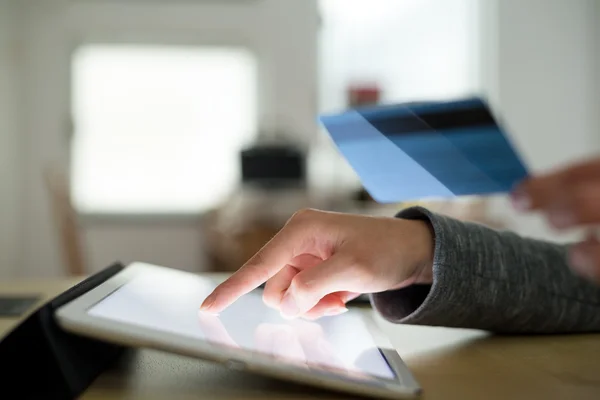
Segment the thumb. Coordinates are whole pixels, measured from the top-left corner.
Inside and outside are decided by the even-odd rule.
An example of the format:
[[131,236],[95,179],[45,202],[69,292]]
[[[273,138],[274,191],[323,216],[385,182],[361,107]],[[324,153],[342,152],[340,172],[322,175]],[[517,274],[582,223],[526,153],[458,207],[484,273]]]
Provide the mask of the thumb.
[[332,293],[343,291],[356,291],[360,286],[359,274],[353,273],[353,266],[345,260],[345,258],[338,255],[335,255],[313,267],[302,271],[295,276],[282,299],[280,310],[285,317],[292,318],[297,317],[304,314],[313,308],[323,298]]

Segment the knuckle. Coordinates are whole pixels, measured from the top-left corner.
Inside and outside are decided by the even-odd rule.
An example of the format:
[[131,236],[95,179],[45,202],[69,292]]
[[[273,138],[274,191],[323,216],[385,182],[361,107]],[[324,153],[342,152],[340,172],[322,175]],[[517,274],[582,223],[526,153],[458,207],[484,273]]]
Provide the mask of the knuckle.
[[272,308],[276,308],[279,305],[280,299],[278,299],[274,292],[265,290],[262,297],[264,303],[268,306]]
[[371,264],[363,258],[355,254],[348,257],[347,263],[352,266],[353,271],[355,276],[360,280],[365,280],[370,278],[372,274],[371,268]]
[[240,271],[241,273],[243,270],[243,276],[251,276],[265,283],[270,277],[266,270],[262,266],[262,257],[260,254],[256,254],[246,265],[244,265]]
[[270,278],[272,279],[267,280],[263,291],[262,297],[265,303],[270,306],[274,306],[279,305],[285,292],[280,285],[278,285],[274,278]]
[[531,178],[519,184],[519,190],[525,193],[530,196],[537,196],[541,190],[543,192],[544,183],[543,179],[539,178],[535,179],[536,178]]
[[533,181],[533,178],[529,178],[519,183],[516,190],[529,194],[534,191],[532,186],[535,186],[535,181]]
[[322,216],[322,212],[314,209],[306,208],[295,212],[292,216],[287,222],[285,226],[285,230],[308,230],[314,227],[315,225],[320,223]]
[[317,219],[321,214],[322,216],[323,212],[315,209],[309,208],[304,208],[295,212],[290,219],[290,221],[301,221],[312,220]]
[[297,275],[292,281],[292,285],[294,289],[294,291],[299,293],[306,294],[310,294],[312,293],[314,289],[314,285],[310,282],[304,279],[301,275]]
[[253,255],[245,264],[243,267],[244,269],[249,270],[256,269],[258,265],[262,265],[264,261],[264,258],[261,251],[259,251]]
[[575,165],[577,166],[572,166],[568,167],[562,171],[562,174],[559,173],[559,174],[561,178],[562,182],[569,183],[567,182],[572,182],[578,179],[581,173],[581,169],[580,165]]
[[292,215],[291,220],[294,221],[302,220],[311,218],[312,216],[315,212],[315,210],[310,208],[304,208],[297,211]]
[[588,201],[588,197],[586,192],[580,188],[575,188],[571,193],[571,201],[573,206],[578,206],[585,205]]
[[600,211],[598,208],[597,203],[584,192],[579,190],[573,193],[571,203],[571,211],[578,220],[582,220],[584,222],[590,219],[593,219],[599,217]]
[[352,266],[355,270],[363,269],[365,264],[363,257],[360,256],[355,252],[346,255],[344,261],[348,264]]

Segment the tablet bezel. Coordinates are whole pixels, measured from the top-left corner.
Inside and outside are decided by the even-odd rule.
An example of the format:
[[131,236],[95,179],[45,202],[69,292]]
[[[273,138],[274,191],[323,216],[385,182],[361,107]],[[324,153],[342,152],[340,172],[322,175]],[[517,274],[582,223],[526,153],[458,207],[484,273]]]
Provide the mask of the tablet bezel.
[[364,379],[352,378],[331,368],[307,369],[293,363],[276,360],[266,354],[244,349],[229,347],[221,344],[199,339],[151,329],[145,327],[97,317],[88,313],[89,309],[130,281],[138,274],[158,269],[162,271],[167,270],[177,273],[190,273],[144,263],[132,263],[107,281],[57,310],[55,315],[58,324],[64,329],[71,332],[134,347],[145,347],[222,363],[233,369],[243,369],[281,379],[369,396],[392,398],[404,397],[411,398],[418,395],[421,389],[409,370],[372,317],[363,312],[353,310],[349,312],[358,312],[382,354],[395,374],[397,379],[388,379],[371,376]]

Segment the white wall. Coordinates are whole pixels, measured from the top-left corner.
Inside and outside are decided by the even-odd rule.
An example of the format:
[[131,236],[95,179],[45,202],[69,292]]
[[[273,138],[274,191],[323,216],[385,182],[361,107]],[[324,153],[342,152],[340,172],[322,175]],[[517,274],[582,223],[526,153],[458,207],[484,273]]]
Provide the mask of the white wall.
[[118,222],[109,220],[99,221],[87,221],[85,233],[87,265],[90,271],[96,271],[116,261],[127,263],[134,261],[148,262],[191,271],[203,271],[205,257],[200,219],[196,218],[157,220],[139,220],[133,219]]
[[[238,2],[171,2],[139,1],[106,2],[99,0],[32,0],[20,3],[23,8],[23,19],[18,21],[23,33],[23,91],[24,99],[19,117],[23,125],[24,150],[20,162],[24,211],[19,222],[24,228],[19,240],[22,262],[21,274],[28,276],[50,276],[60,274],[64,271],[41,172],[50,163],[68,164],[69,156],[68,123],[69,117],[70,53],[78,44],[87,42],[184,44],[197,45],[211,44],[244,45],[254,49],[259,56],[261,81],[260,108],[269,126],[291,127],[294,131],[307,137],[315,132],[316,96],[316,78],[317,10],[315,1],[273,0]],[[168,228],[143,224],[144,229],[114,220],[97,225],[84,219],[84,233],[91,251],[91,266],[95,269],[106,260],[135,257],[137,253],[147,261],[192,268],[202,263],[197,258],[201,244],[196,245],[198,234],[190,230],[189,224],[170,223]]]
[[597,152],[598,148],[593,145],[597,136],[596,115],[598,110],[594,109],[595,83],[599,72],[594,69],[595,58],[594,21],[591,11],[596,0],[565,1],[561,0],[501,0],[499,9],[500,27],[499,53],[500,57],[500,93],[501,111],[506,116],[508,125],[515,133],[517,143],[523,147],[526,156],[535,170],[543,170],[561,165],[577,158]]
[[[600,123],[597,104],[600,71],[596,66],[598,32],[595,27],[600,20],[594,15],[597,0],[493,0],[485,3],[483,9],[485,39],[482,43],[484,79],[484,86],[496,109],[534,173],[538,173],[559,167],[583,157],[600,153]],[[497,212],[507,212],[515,222],[517,231],[527,235],[558,240],[570,240],[573,235],[559,236],[549,231],[539,217],[520,217],[508,211],[508,206],[502,198],[496,205]]]
[[0,279],[12,274],[18,265],[16,246],[19,226],[18,221],[18,178],[17,157],[18,151],[17,122],[15,117],[16,105],[17,48],[14,22],[15,18],[15,10],[11,0],[0,0]]

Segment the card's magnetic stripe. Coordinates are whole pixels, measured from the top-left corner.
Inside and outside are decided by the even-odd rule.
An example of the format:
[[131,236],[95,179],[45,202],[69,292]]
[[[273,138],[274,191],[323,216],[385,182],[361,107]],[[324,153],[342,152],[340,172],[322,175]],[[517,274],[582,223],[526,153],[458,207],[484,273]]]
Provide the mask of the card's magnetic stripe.
[[357,108],[356,110],[368,119],[373,115],[378,115],[384,117],[398,115],[398,113],[411,114],[423,112],[433,113],[437,112],[456,111],[481,107],[487,108],[487,105],[479,98],[474,97],[465,99],[442,102],[432,101],[414,102],[410,102],[399,104],[395,104],[368,106]]
[[400,108],[397,115],[371,113],[371,115],[362,114],[373,126],[385,135],[415,134],[421,132],[452,130],[459,128],[472,127],[497,126],[493,117],[483,105],[474,108],[451,110],[453,109],[433,110],[428,109],[424,110],[420,107],[414,107],[408,106]]

